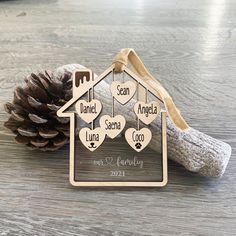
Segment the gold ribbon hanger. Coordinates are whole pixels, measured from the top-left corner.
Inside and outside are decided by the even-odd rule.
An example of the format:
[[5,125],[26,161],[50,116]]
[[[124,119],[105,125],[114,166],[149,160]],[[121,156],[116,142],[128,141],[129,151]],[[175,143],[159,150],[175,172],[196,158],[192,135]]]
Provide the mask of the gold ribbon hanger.
[[160,82],[153,77],[148,71],[136,53],[132,48],[124,48],[116,55],[113,61],[114,66],[115,64],[114,72],[116,73],[120,73],[124,71],[125,67],[127,67],[128,63],[132,65],[134,73],[137,75],[154,89],[159,95],[159,99],[162,100],[166,108],[168,115],[172,121],[179,129],[184,130],[188,129],[189,127],[185,120],[184,119],[181,115],[180,112],[175,105],[171,97],[164,87],[162,86]]

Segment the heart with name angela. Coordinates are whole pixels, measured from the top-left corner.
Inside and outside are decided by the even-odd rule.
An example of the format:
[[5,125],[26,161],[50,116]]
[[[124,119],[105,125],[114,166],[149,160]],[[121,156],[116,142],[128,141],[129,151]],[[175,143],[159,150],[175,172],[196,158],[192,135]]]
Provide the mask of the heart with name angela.
[[112,117],[108,115],[105,115],[100,118],[100,127],[104,129],[105,133],[111,138],[113,139],[114,138],[121,133],[122,130],[124,129],[126,122],[125,118],[121,115],[117,115],[113,117]]
[[97,118],[97,117],[100,113],[102,109],[102,105],[100,101],[95,99],[93,99],[89,102],[88,102],[84,100],[79,100],[75,105],[76,110],[78,114],[86,123],[90,123]]
[[152,135],[151,131],[147,128],[143,128],[139,130],[137,130],[133,128],[128,128],[125,133],[125,137],[128,143],[132,148],[138,152],[142,151],[149,143],[152,137]]
[[160,106],[159,102],[155,101],[149,102],[151,103],[147,103],[140,101],[134,105],[134,111],[138,118],[139,119],[144,123],[147,125],[149,124],[156,119],[160,111]]
[[135,94],[136,88],[136,84],[134,82],[130,81],[125,82],[123,83],[119,81],[113,81],[111,84],[111,85],[110,89],[113,96],[118,102],[122,104],[126,104],[133,96]]
[[97,149],[103,142],[105,138],[106,135],[104,131],[101,127],[98,127],[94,129],[92,129],[85,127],[86,128],[82,128],[79,133],[79,137],[82,143],[88,150],[93,151]]

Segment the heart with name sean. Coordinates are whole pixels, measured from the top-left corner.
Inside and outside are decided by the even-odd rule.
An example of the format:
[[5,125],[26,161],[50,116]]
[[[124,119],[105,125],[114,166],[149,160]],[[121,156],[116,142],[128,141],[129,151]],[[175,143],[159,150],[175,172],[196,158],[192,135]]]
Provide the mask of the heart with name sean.
[[141,121],[147,125],[151,123],[151,122],[155,120],[158,115],[160,111],[160,106],[159,102],[155,101],[149,102],[151,103],[147,103],[140,101],[134,105],[134,111],[137,116]]
[[75,105],[76,110],[78,114],[86,123],[90,123],[97,118],[97,117],[100,113],[102,109],[102,105],[100,101],[95,99],[93,99],[89,102],[88,102],[84,100],[79,100]]
[[149,143],[151,141],[152,135],[151,131],[147,128],[143,128],[139,130],[137,130],[133,128],[128,128],[125,133],[125,137],[128,143],[132,148],[138,152],[142,151]]
[[119,81],[113,81],[111,84],[111,85],[110,89],[113,96],[118,102],[124,105],[125,104],[132,98],[135,93],[136,89],[136,84],[134,82],[130,81],[125,82],[123,83]]
[[106,135],[104,130],[100,127],[94,128],[96,129],[91,129],[87,127],[83,128],[82,128],[79,133],[79,137],[82,143],[85,147],[91,151],[93,151],[97,149],[103,142],[105,138]]
[[126,122],[125,118],[121,115],[117,115],[114,117],[112,117],[108,115],[105,115],[100,118],[100,127],[104,129],[105,133],[111,138],[113,139],[114,138],[121,133],[122,130],[124,129]]

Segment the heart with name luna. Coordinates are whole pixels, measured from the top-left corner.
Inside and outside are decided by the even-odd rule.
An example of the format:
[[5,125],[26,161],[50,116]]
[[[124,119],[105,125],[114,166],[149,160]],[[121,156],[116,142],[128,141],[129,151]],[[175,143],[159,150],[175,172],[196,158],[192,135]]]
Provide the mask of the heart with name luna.
[[106,135],[104,131],[101,127],[98,127],[94,129],[92,129],[85,127],[80,130],[79,135],[81,141],[85,147],[91,151],[93,151],[97,149],[103,142],[105,138]]

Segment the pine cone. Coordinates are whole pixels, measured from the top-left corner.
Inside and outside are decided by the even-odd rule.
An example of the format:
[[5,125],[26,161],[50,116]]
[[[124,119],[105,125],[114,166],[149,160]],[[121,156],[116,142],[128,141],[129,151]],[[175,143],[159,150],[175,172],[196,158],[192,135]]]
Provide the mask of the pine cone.
[[29,77],[25,79],[26,85],[23,87],[17,87],[14,92],[14,98],[12,103],[5,103],[5,109],[11,116],[4,124],[4,126],[12,131],[16,135],[15,139],[17,143],[24,144],[33,149],[39,149],[45,151],[49,150],[52,151],[59,149],[69,141],[69,119],[57,117],[56,112],[61,107],[72,97],[72,86],[71,73],[67,72],[60,77],[56,76],[46,71],[44,73],[34,74],[32,73]]

